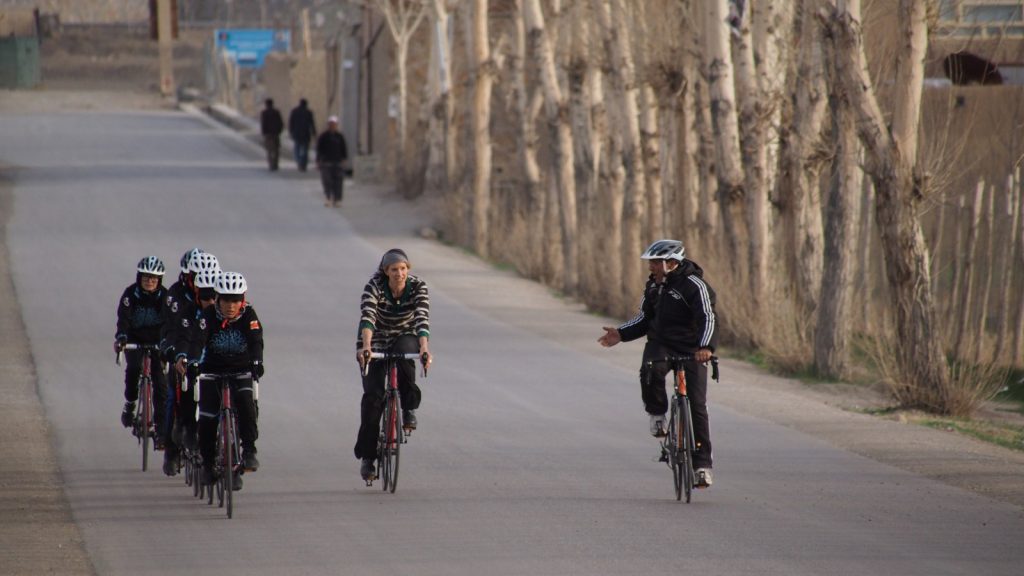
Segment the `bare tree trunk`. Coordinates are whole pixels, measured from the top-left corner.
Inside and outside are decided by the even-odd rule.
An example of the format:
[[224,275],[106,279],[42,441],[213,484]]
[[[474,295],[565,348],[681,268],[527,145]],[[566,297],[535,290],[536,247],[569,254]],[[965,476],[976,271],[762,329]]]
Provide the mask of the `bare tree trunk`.
[[779,183],[779,199],[782,206],[787,248],[784,252],[794,256],[787,264],[793,272],[794,293],[804,311],[813,312],[817,309],[823,270],[823,227],[821,218],[819,174],[827,155],[822,137],[827,109],[827,102],[821,34],[815,16],[816,10],[822,3],[818,0],[803,0],[798,10],[794,23],[800,46],[795,65],[789,68],[790,79],[787,84],[796,88],[792,116],[793,125],[786,138],[786,145],[783,155],[784,174]]
[[542,100],[538,93],[535,97],[529,92],[526,81],[527,44],[526,29],[522,9],[522,0],[515,0],[515,8],[513,12],[513,22],[515,34],[515,56],[511,63],[516,105],[519,124],[519,137],[526,198],[527,240],[532,261],[528,264],[529,276],[536,278],[542,277],[544,258],[543,242],[544,238],[543,228],[545,209],[545,191],[537,158],[538,137],[536,130],[536,120],[542,104]]
[[710,104],[716,137],[718,194],[723,227],[728,245],[729,259],[736,274],[744,281],[745,260],[743,247],[748,242],[744,227],[744,212],[743,205],[746,195],[742,165],[739,129],[736,107],[734,75],[729,43],[728,0],[710,0],[705,3],[708,9],[705,31],[705,43],[707,62],[706,76],[709,84]]
[[[1024,295],[1019,295],[1019,308],[1016,321],[1016,329],[1014,330],[1013,347],[1010,357],[1013,365],[1020,365],[1024,359],[1024,316]],[[1018,270],[1024,270],[1024,204],[1021,204],[1019,209],[1022,213],[1019,220],[1020,226],[1017,236],[1019,244],[1017,250],[1017,266]],[[1018,189],[1018,195],[1024,198],[1024,183],[1022,183],[1020,166],[1016,166],[1016,185]]]
[[[645,208],[647,228],[646,235],[651,240],[662,238],[664,234],[663,184],[662,175],[657,97],[650,81],[651,61],[644,56],[648,51],[638,50],[637,66],[645,72],[638,74],[633,72],[640,94],[642,164],[644,171],[646,197]],[[622,28],[629,28],[629,22],[633,22],[640,39],[647,39],[649,32],[646,20],[645,2],[633,2],[632,20],[628,19],[625,5],[619,0],[623,17],[620,21],[627,24]]]
[[426,179],[428,194],[436,194],[442,191],[444,195],[448,195],[454,173],[454,151],[450,151],[452,110],[451,79],[451,51],[448,39],[448,31],[449,15],[444,0],[433,0],[432,7],[433,22],[431,60],[431,88],[430,117],[428,123],[428,132],[429,148]]
[[941,254],[943,253],[942,248],[947,208],[945,200],[941,200],[938,204],[938,209],[939,213],[934,240],[931,250],[932,257],[931,262],[932,290],[937,294],[942,291],[941,280],[943,274]]
[[908,397],[900,398],[901,402],[942,413],[950,411],[945,395],[949,382],[949,373],[936,328],[935,308],[931,289],[928,252],[919,220],[918,205],[924,194],[922,178],[915,174],[925,58],[928,39],[925,0],[899,0],[899,31],[905,42],[897,56],[896,87],[891,124],[882,116],[867,69],[861,29],[859,0],[847,0],[845,9],[837,9],[832,20],[831,38],[836,42],[837,72],[857,114],[858,131],[868,158],[867,169],[875,183],[877,198],[875,214],[885,254],[886,272],[895,317],[896,335],[894,355],[903,376],[911,386]]
[[[1017,252],[1018,230],[1021,217],[1020,190],[1012,172],[1008,177],[1007,182],[1008,210],[1010,218],[1010,237],[1008,251],[1002,251],[1004,256],[1003,265],[999,267],[1003,272],[1003,288],[1001,300],[996,346],[993,357],[998,361],[1003,358],[1009,333],[1009,328],[1013,312],[1012,304],[1013,296],[1014,264]],[[1008,360],[1012,363],[1013,357],[1012,350]]]
[[490,135],[491,98],[496,68],[491,56],[488,24],[489,12],[489,0],[473,0],[473,26],[475,82],[473,115],[474,149],[473,212],[473,249],[481,256],[486,258],[489,254],[488,238],[489,232],[488,217],[490,212],[491,196],[492,149]]
[[837,150],[829,196],[824,251],[824,271],[817,324],[815,333],[814,360],[817,372],[823,376],[836,379],[844,377],[847,369],[852,306],[851,302],[854,269],[857,263],[855,255],[857,225],[859,217],[860,197],[862,193],[861,146],[857,138],[854,115],[849,100],[833,80],[832,102],[833,132],[837,141]]
[[992,284],[995,260],[994,253],[995,213],[995,198],[997,194],[995,186],[990,186],[985,218],[987,226],[986,245],[986,259],[984,263],[985,279],[985,285],[981,295],[981,304],[978,310],[977,329],[977,335],[973,342],[974,352],[974,358],[977,363],[981,361],[983,352],[986,348],[986,332],[989,303],[991,299]]
[[972,210],[972,218],[968,229],[965,256],[960,274],[961,278],[960,300],[958,307],[959,311],[954,346],[954,353],[961,358],[966,358],[970,355],[964,350],[965,342],[964,338],[968,336],[971,306],[974,294],[974,265],[977,261],[977,244],[983,210],[985,182],[981,180],[977,183]]
[[568,105],[558,81],[553,50],[544,26],[544,16],[538,0],[523,0],[524,16],[539,60],[541,80],[544,88],[548,119],[552,126],[556,137],[555,153],[556,157],[557,179],[561,217],[563,266],[563,290],[568,294],[575,294],[578,284],[576,196],[572,154],[573,150],[572,134],[568,116]]
[[860,256],[858,281],[859,285],[859,292],[862,298],[860,319],[862,331],[869,332],[872,328],[871,319],[875,317],[872,308],[874,286],[871,280],[876,276],[871,271],[873,250],[872,219],[871,215],[874,201],[874,187],[870,179],[863,179],[862,186],[863,193],[860,210],[860,229],[859,233],[860,245]]
[[951,288],[951,295],[947,303],[945,314],[949,327],[946,334],[947,339],[946,344],[953,342],[953,334],[958,329],[954,317],[958,315],[963,272],[964,252],[961,248],[963,244],[964,227],[961,218],[965,205],[964,197],[960,195],[953,220],[955,229],[954,246],[958,247],[953,252],[953,272]]
[[690,50],[684,50],[683,63],[685,84],[682,95],[682,135],[681,156],[679,170],[679,190],[681,215],[679,219],[681,225],[682,235],[681,239],[687,247],[692,245],[697,234],[694,228],[698,226],[699,201],[701,190],[701,177],[699,172],[698,155],[700,151],[700,142],[696,93],[698,89],[697,81],[697,62]]
[[770,96],[759,89],[758,80],[760,73],[756,67],[752,34],[750,4],[745,4],[745,10],[740,15],[740,33],[738,39],[734,39],[733,48],[735,63],[736,94],[739,105],[739,121],[745,178],[744,183],[746,194],[746,223],[749,233],[747,254],[751,308],[758,317],[753,320],[760,325],[767,281],[767,262],[770,233],[769,219],[770,215],[765,180],[767,165],[766,134],[766,109],[773,104],[766,100]]

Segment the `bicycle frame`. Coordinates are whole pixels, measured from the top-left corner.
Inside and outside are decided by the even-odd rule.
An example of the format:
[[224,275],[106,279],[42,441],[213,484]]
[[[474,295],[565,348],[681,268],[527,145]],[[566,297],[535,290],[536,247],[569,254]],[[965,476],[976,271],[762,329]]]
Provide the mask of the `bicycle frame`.
[[[691,410],[689,400],[684,364],[697,361],[693,355],[683,355],[648,361],[648,367],[657,362],[667,362],[672,372],[674,393],[670,401],[670,415],[667,436],[661,441],[662,458],[673,472],[676,499],[681,500],[684,493],[688,504],[691,500],[691,495],[696,481],[693,463],[693,454],[696,448]],[[718,380],[718,358],[713,356],[710,361],[712,365],[712,379]]]
[[[425,355],[413,353],[372,352],[366,358],[363,368],[363,376],[368,375],[370,360],[386,360],[386,372],[384,402],[384,410],[382,416],[382,424],[378,438],[378,475],[382,480],[382,490],[394,493],[397,487],[397,481],[400,459],[400,446],[407,442],[407,437],[411,432],[404,429],[400,396],[398,386],[397,361],[419,359],[424,363],[423,375],[426,376]],[[373,478],[369,478],[366,485],[371,486]]]
[[[225,508],[228,519],[233,517],[234,474],[244,474],[244,469],[241,465],[241,446],[238,431],[237,415],[232,400],[231,381],[244,378],[253,380],[254,396],[256,395],[256,379],[248,372],[226,374],[200,374],[196,380],[196,388],[204,381],[216,381],[220,397],[220,407],[217,432],[217,448],[214,466],[214,471],[218,478],[216,485],[219,506]],[[213,487],[209,487],[208,503],[212,504]]]
[[136,411],[132,427],[132,433],[137,439],[142,448],[142,470],[146,471],[148,467],[149,447],[150,439],[156,437],[154,418],[152,368],[152,358],[158,349],[157,345],[128,343],[116,353],[115,362],[119,366],[123,351],[129,351],[138,350],[142,352],[142,364],[138,380],[138,400],[136,404]]

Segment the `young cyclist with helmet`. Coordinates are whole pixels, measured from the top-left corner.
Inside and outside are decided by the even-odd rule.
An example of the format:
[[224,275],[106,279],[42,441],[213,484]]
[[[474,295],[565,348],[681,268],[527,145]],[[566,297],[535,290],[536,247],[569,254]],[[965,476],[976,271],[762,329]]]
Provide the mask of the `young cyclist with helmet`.
[[[361,298],[361,314],[357,347],[357,361],[362,369],[371,352],[421,353],[428,367],[432,360],[429,350],[429,297],[426,282],[410,273],[411,265],[406,253],[400,249],[392,249],[384,254],[377,270],[366,285]],[[356,458],[361,459],[361,475],[364,481],[374,476],[376,472],[374,464],[384,400],[385,362],[372,362],[362,382],[364,391],[361,402],[361,423],[354,451]],[[417,425],[415,410],[419,407],[422,394],[415,381],[416,377],[415,362],[411,360],[398,361],[398,385],[403,414],[402,420],[405,428],[415,429]]]
[[[247,284],[244,276],[235,272],[221,272],[215,281],[216,303],[204,309],[198,318],[199,323],[197,337],[191,342],[188,356],[190,377],[200,374],[224,374],[251,372],[251,376],[237,378],[231,383],[233,404],[237,412],[239,432],[242,448],[242,464],[247,471],[255,471],[259,467],[255,442],[258,437],[257,408],[254,395],[253,378],[257,380],[263,376],[263,329],[255,310],[246,300]],[[220,408],[220,395],[216,386],[200,386],[198,433],[199,449],[203,461],[202,480],[206,485],[214,482],[213,465],[215,454],[217,421]],[[235,479],[235,489],[241,489],[241,476]]]
[[[183,266],[178,281],[169,289],[166,301],[167,319],[161,332],[161,349],[164,359],[169,363],[175,362],[180,350],[183,355],[188,355],[187,338],[191,333],[189,328],[201,308],[197,297],[198,287],[195,280],[202,271],[220,272],[219,260],[213,254],[207,253],[198,248],[193,248],[182,257]],[[177,473],[178,450],[184,435],[182,421],[176,415],[180,409],[192,415],[196,409],[191,395],[183,395],[179,394],[182,375],[176,372],[168,378],[168,389],[166,411],[167,423],[164,439],[166,446],[163,470],[166,475],[171,476]]]
[[[124,351],[126,361],[124,394],[125,402],[121,416],[121,424],[126,427],[132,427],[138,395],[138,379],[142,368],[143,350],[124,350],[126,344],[159,345],[160,332],[166,318],[164,305],[167,291],[161,283],[166,267],[157,256],[146,256],[137,263],[135,283],[126,287],[122,294],[117,311],[117,328],[115,336],[115,352]],[[158,434],[154,442],[155,449],[163,449],[162,433],[164,422],[164,411],[159,409],[166,401],[166,387],[161,362],[156,358],[151,373],[153,383],[154,421]]]
[[657,361],[673,355],[694,355],[695,361],[684,364],[697,447],[693,456],[697,487],[709,487],[712,483],[712,451],[706,402],[707,384],[707,362],[711,359],[717,343],[714,290],[703,280],[703,269],[687,257],[682,243],[675,240],[659,240],[650,245],[640,257],[648,262],[650,275],[645,287],[639,313],[632,319],[617,327],[604,327],[605,333],[597,342],[606,347],[647,336],[640,373],[642,398],[649,417],[651,434],[658,438],[666,434],[665,414],[668,408],[668,398],[665,387],[665,378],[670,369],[668,363]]

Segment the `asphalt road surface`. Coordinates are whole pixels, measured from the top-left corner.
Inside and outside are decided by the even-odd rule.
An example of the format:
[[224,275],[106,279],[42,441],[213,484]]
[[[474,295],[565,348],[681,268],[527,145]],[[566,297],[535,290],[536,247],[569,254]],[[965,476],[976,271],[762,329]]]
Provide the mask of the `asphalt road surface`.
[[[803,433],[718,406],[711,407],[717,483],[687,504],[674,501],[670,472],[655,461],[635,378],[640,345],[602,351],[591,341],[571,344],[497,320],[481,310],[522,304],[516,286],[478,289],[472,302],[443,279],[460,274],[470,283],[488,270],[457,250],[441,247],[413,264],[432,286],[432,347],[438,361],[425,383],[419,429],[403,451],[398,490],[393,496],[363,485],[352,453],[361,389],[353,357],[359,293],[382,250],[356,234],[342,211],[323,208],[315,180],[269,175],[253,152],[191,115],[174,112],[28,114],[0,116],[0,158],[18,166],[8,238],[15,283],[73,514],[99,574],[380,574],[451,575],[854,574],[1021,574],[1021,509],[845,452]],[[118,296],[134,278],[134,264],[145,254],[161,255],[174,279],[180,254],[195,245],[219,255],[224,268],[244,272],[265,329],[267,374],[260,387],[260,472],[246,476],[233,519],[193,498],[180,478],[165,478],[156,466],[141,473],[138,446],[119,422],[123,377],[110,351]],[[601,321],[566,307],[538,314],[537,323],[590,323],[595,340]]]

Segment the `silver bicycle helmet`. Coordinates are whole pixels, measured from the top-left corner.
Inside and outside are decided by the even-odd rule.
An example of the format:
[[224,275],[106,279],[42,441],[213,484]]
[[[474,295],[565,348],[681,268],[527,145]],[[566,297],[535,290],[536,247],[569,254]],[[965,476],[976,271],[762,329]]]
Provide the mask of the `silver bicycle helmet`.
[[211,289],[215,288],[217,278],[222,273],[218,270],[208,269],[209,270],[204,270],[197,273],[194,280],[194,284],[197,289]]
[[204,252],[204,250],[198,247],[196,247],[188,251],[183,254],[180,260],[180,267],[182,271],[188,271],[188,264],[191,258],[195,255]]
[[245,279],[240,273],[234,272],[223,272],[219,274],[215,283],[215,290],[220,295],[244,295],[247,291],[247,284]]
[[685,248],[679,240],[663,239],[654,242],[642,253],[641,258],[645,260],[659,259],[674,260],[681,263],[685,257]]
[[219,271],[221,270],[217,257],[210,253],[202,252],[196,254],[191,257],[188,263],[188,273],[197,273],[208,270]]
[[161,259],[155,256],[147,256],[140,260],[137,265],[137,273],[159,276],[163,276],[165,273],[165,267]]

